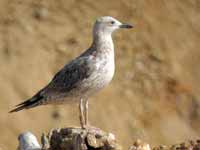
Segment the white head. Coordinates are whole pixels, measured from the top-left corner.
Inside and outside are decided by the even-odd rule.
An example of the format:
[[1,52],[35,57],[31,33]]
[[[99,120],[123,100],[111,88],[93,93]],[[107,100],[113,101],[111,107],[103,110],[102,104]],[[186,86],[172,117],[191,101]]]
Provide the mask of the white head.
[[101,17],[96,20],[93,30],[93,34],[95,35],[104,34],[104,35],[106,34],[110,35],[116,30],[122,28],[132,28],[133,26],[126,24],[122,23],[114,18],[109,16],[103,16],[105,17]]

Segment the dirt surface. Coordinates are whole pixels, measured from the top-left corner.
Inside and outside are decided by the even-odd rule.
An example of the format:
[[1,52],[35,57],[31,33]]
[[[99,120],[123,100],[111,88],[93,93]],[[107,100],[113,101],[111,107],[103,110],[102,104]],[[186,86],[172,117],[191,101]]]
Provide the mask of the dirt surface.
[[7,150],[15,149],[17,145],[17,137],[20,133],[28,130],[37,135],[41,135],[43,131],[48,131],[52,128],[68,127],[70,126],[79,125],[77,105],[55,106],[46,106],[24,111],[14,114],[8,114],[8,111],[15,105],[30,97],[48,83],[56,72],[67,62],[78,55],[90,45],[92,26],[96,17],[107,15],[112,16],[124,22],[134,24],[135,28],[132,30],[118,32],[114,34],[116,61],[116,69],[115,76],[111,84],[101,92],[90,99],[90,123],[94,126],[115,134],[120,143],[126,148],[131,145],[134,139],[139,138],[146,141],[152,145],[167,144],[177,143],[187,139],[196,138],[200,136],[200,73],[199,65],[200,61],[200,1],[196,0],[159,0],[155,1],[151,0],[100,0],[98,1],[89,0],[0,0],[0,96],[0,149]]

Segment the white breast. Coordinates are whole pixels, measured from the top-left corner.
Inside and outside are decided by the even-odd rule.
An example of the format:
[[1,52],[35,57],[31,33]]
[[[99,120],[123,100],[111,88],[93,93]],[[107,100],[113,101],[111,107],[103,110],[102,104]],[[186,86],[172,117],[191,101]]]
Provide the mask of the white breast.
[[102,69],[103,73],[102,74],[102,78],[103,76],[102,80],[106,86],[110,81],[111,81],[114,75],[115,66],[114,61],[114,54],[109,54],[106,59],[106,62],[104,62],[105,64],[106,65],[102,66],[102,68],[101,67],[101,65],[99,69],[101,69]]
[[111,35],[109,34],[102,34],[97,37],[92,48],[95,51],[92,51],[90,56],[90,60],[89,62],[93,64],[90,64],[92,72],[91,73],[87,79],[84,79],[81,85],[81,92],[79,92],[85,95],[85,96],[89,96],[95,93],[100,90],[104,87],[109,84],[113,77],[115,68],[114,59],[114,47]]
[[100,88],[100,89],[104,87],[109,84],[109,83],[112,79],[114,75],[115,66],[114,61],[114,55],[115,54],[111,53],[108,55],[102,57],[106,57],[101,59],[103,60],[99,60],[101,65],[100,65],[98,69],[99,71],[98,76],[97,74],[98,81],[97,79],[98,84],[97,82],[98,87],[96,88]]
[[104,55],[104,53],[101,57],[97,57],[93,62],[95,66],[95,68],[93,72],[90,76],[90,77],[85,80],[84,81],[83,85],[84,89],[88,89],[85,91],[85,95],[91,95],[95,93],[103,88],[107,85],[109,84],[112,79],[114,75],[115,66],[114,63],[114,55],[115,54],[111,53],[108,55]]

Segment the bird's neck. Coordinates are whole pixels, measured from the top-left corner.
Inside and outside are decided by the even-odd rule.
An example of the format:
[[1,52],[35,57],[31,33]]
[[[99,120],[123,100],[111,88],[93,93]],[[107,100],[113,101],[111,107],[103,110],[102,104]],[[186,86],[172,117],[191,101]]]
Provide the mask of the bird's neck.
[[93,46],[96,47],[97,50],[101,51],[105,51],[105,52],[109,51],[112,52],[114,51],[114,47],[112,37],[110,33],[107,33],[100,32],[96,33],[93,33],[93,39],[92,48]]

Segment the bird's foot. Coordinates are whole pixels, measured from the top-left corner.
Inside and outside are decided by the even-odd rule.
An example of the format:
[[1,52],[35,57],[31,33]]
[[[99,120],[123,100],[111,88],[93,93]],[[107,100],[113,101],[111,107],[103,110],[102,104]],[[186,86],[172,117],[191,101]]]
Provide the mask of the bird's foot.
[[80,126],[82,127],[81,128],[85,130],[88,130],[92,128],[93,127],[88,124],[84,124]]

